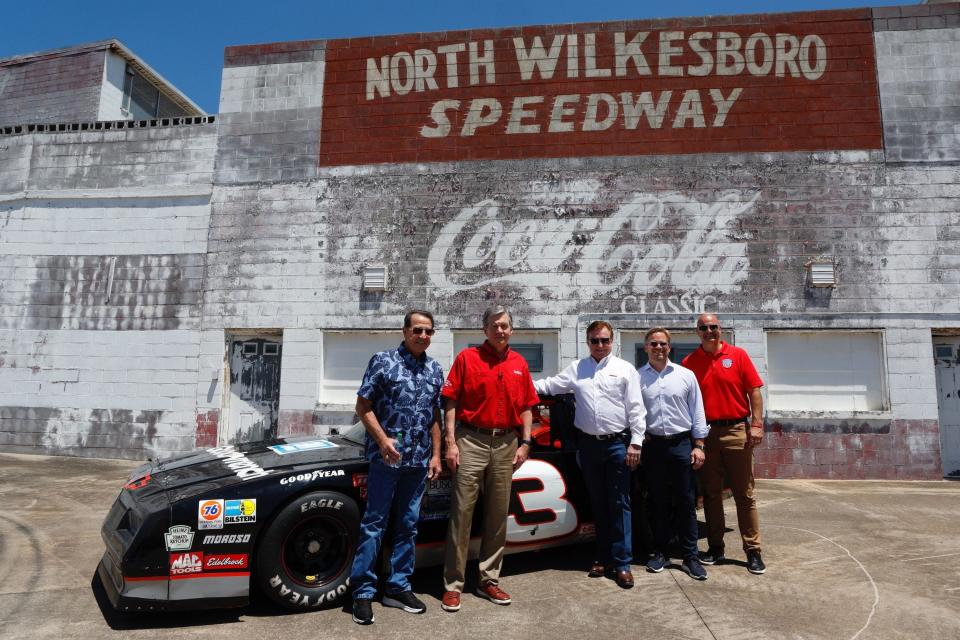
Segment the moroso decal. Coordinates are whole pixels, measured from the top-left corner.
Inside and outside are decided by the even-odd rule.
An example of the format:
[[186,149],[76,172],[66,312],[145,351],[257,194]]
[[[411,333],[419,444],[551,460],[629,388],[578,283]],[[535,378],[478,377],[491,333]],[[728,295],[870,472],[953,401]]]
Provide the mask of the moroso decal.
[[234,499],[232,500],[226,500],[224,504],[224,524],[239,524],[252,523],[256,522],[257,503],[257,499]]
[[247,458],[242,452],[236,451],[234,447],[231,445],[222,447],[207,449],[207,452],[216,457],[222,459],[225,465],[236,473],[237,476],[243,481],[266,476],[271,472],[265,470],[254,462]]
[[251,538],[251,534],[208,534],[203,537],[202,544],[206,545],[211,544],[244,544],[249,542]]
[[281,444],[267,447],[279,455],[285,455],[299,452],[316,450],[318,449],[337,448],[339,445],[328,440],[322,439],[309,441]]
[[216,554],[214,555],[206,555],[203,561],[203,570],[227,570],[246,569],[248,566],[248,554]]
[[207,529],[219,529],[223,528],[224,520],[224,500],[220,499],[214,499],[212,500],[201,500],[198,504],[198,529],[202,530]]
[[164,535],[165,541],[165,546],[167,551],[178,551],[189,550],[192,546],[194,535],[193,530],[187,525],[176,525],[170,527]]
[[187,574],[200,573],[203,571],[203,564],[204,556],[203,552],[189,552],[185,553],[175,553],[169,555],[170,567],[169,571],[171,576]]

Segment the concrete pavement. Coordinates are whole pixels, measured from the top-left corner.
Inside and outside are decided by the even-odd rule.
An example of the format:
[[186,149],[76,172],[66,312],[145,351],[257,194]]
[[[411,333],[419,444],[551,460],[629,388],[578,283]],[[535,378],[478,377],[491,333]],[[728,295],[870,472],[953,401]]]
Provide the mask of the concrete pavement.
[[[168,638],[408,638],[417,636],[543,640],[566,638],[748,639],[752,638],[827,639],[960,638],[960,482],[761,481],[758,490],[767,574],[755,577],[746,571],[735,532],[727,533],[728,564],[710,567],[707,582],[695,582],[675,567],[660,574],[647,574],[641,565],[635,567],[636,588],[624,592],[608,580],[585,577],[592,554],[589,545],[507,557],[503,584],[515,603],[503,608],[467,594],[461,612],[452,615],[439,609],[441,582],[438,568],[418,570],[413,587],[430,607],[425,615],[415,616],[375,604],[376,625],[356,626],[344,609],[287,615],[261,601],[241,610],[150,615],[116,615],[91,587],[102,549],[98,528],[134,462],[0,453],[0,639],[83,638]],[[735,523],[732,500],[727,501],[728,523]]]

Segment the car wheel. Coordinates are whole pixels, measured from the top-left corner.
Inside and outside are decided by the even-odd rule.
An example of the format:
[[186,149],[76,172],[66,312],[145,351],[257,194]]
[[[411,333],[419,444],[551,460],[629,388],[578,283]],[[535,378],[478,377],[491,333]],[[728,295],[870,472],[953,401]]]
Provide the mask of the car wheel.
[[358,537],[360,518],[358,506],[353,499],[337,492],[313,492],[299,497],[283,508],[271,523],[259,544],[256,564],[258,584],[263,592],[275,603],[287,609],[302,610],[335,604],[348,591],[350,575]]

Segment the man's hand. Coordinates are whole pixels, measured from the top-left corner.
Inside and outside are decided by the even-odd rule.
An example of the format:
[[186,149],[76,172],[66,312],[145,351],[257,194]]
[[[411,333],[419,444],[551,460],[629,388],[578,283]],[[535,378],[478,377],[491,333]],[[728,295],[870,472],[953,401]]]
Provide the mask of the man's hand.
[[698,448],[693,448],[691,454],[691,465],[694,470],[699,470],[703,465],[705,461],[705,454],[703,450]]
[[396,440],[391,438],[385,438],[381,444],[380,451],[383,462],[388,465],[394,465],[400,462],[402,456],[396,448]]
[[529,445],[522,444],[517,447],[513,462],[513,467],[516,471],[528,458],[530,449]]
[[438,477],[442,471],[442,465],[439,453],[435,453],[429,460],[427,479],[432,480]]
[[764,431],[762,423],[752,423],[748,431],[746,445],[750,448],[760,445],[763,439]]
[[626,465],[632,470],[636,469],[639,465],[641,461],[641,446],[632,444],[628,446],[626,456]]
[[451,474],[455,474],[459,465],[459,450],[455,442],[451,441],[448,441],[446,449],[445,459],[448,468]]

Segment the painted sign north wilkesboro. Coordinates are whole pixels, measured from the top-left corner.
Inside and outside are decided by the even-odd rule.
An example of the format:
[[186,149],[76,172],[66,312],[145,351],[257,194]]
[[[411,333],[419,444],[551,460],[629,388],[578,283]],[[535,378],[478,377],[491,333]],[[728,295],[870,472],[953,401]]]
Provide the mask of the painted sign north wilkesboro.
[[370,163],[542,157],[881,148],[881,128],[872,31],[868,9],[783,15],[591,24],[429,34],[330,41],[327,48],[320,163],[327,166]]

